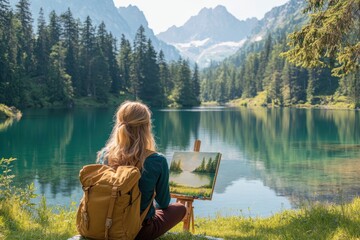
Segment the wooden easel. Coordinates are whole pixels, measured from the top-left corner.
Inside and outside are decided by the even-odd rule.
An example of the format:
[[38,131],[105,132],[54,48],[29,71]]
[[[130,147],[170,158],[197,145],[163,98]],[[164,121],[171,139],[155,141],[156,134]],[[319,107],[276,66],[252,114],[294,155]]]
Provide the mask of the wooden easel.
[[[192,230],[193,234],[195,232],[194,223],[194,206],[193,208],[194,197],[184,196],[177,195],[175,194],[171,194],[171,195],[172,198],[176,198],[176,202],[178,202],[184,204],[187,210],[186,214],[182,221],[183,221],[183,230],[185,231],[189,231],[190,227],[190,223],[192,223]],[[194,150],[195,152],[199,152],[200,151],[201,141],[199,140],[195,140],[194,146]]]

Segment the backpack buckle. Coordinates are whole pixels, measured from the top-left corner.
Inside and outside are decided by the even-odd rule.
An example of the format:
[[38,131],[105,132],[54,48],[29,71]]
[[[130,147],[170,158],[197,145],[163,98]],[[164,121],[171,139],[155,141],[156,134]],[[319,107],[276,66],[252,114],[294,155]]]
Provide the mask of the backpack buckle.
[[105,239],[107,240],[109,237],[109,229],[111,228],[112,224],[112,220],[111,218],[107,218],[106,220],[105,227]]
[[119,196],[121,196],[121,193],[119,192],[117,187],[114,187],[112,188],[111,197],[116,198]]
[[112,225],[112,219],[111,218],[107,218],[106,221],[105,226],[108,230]]

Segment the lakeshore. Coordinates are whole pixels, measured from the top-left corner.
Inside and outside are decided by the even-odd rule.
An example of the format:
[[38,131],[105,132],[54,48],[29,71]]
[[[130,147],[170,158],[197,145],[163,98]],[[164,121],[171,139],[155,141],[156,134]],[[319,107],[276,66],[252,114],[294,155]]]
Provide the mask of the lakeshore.
[[22,112],[14,107],[9,107],[5,105],[0,103],[0,119],[14,118],[15,119],[19,120],[22,116]]
[[[195,239],[209,239],[204,236],[210,236],[225,239],[296,239],[300,240],[317,239],[359,239],[360,235],[360,198],[356,198],[351,203],[338,205],[314,204],[304,206],[298,210],[287,210],[267,218],[253,217],[244,217],[240,216],[234,217],[218,216],[215,218],[195,218],[195,234],[182,232],[182,222],[172,229],[169,234],[165,235],[159,239],[165,240],[178,239],[182,240]],[[0,239],[42,239],[61,240],[70,238],[78,234],[75,226],[76,202],[69,209],[62,208],[52,208],[48,207],[44,198],[38,205],[32,206],[24,206],[18,198],[14,197],[0,201]]]

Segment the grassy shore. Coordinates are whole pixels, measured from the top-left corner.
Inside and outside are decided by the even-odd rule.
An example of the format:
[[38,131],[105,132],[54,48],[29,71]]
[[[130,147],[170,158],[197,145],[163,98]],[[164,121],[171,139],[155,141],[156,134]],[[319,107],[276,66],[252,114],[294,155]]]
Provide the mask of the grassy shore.
[[[214,218],[195,218],[195,234],[186,233],[182,232],[182,222],[161,238],[163,240],[176,240],[203,239],[207,236],[229,239],[292,239],[303,240],[314,239],[319,240],[336,239],[360,239],[360,198],[356,198],[350,203],[336,205],[314,204],[303,207],[299,210],[287,210],[267,218],[236,216],[228,217],[220,215]],[[75,222],[77,203],[73,203],[69,208],[59,207],[51,207],[47,205],[45,197],[40,198],[39,204],[32,204],[34,196],[34,185],[19,188],[12,186],[11,164],[14,159],[2,159],[0,161],[0,240],[40,240],[65,240],[77,234]]]
[[[302,103],[284,106],[280,106],[283,107],[306,108],[331,109],[355,109],[355,105],[349,97],[343,96],[314,96],[314,103],[312,104],[306,102]],[[240,106],[251,107],[249,108],[256,107],[280,107],[275,103],[267,103],[266,94],[265,90],[262,92],[258,93],[258,95],[253,98],[241,98],[233,100],[227,103],[227,105],[236,107]]]
[[[228,239],[322,239],[360,239],[360,197],[351,203],[342,205],[323,205],[317,204],[297,210],[288,210],[274,215],[268,218],[252,218],[239,216],[235,217],[227,217],[219,216],[215,218],[195,218],[195,231],[196,235],[181,233],[182,225],[180,224],[170,231],[172,234],[168,234],[162,237],[163,240],[178,239],[204,239],[204,236],[210,236]],[[44,201],[31,209],[24,208],[16,197],[0,201],[0,239],[59,239],[63,240],[77,234],[75,227],[75,212],[76,208],[75,204],[70,209],[58,208],[49,208]]]
[[22,113],[18,110],[13,107],[9,107],[4,104],[1,104],[0,102],[0,119],[5,118],[11,118],[20,119],[22,115]]

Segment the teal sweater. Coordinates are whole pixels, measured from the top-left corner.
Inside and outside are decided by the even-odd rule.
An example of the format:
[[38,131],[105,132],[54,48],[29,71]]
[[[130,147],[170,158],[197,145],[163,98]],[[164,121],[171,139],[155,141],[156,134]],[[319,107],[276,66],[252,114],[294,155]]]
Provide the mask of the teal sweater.
[[[162,209],[167,208],[170,202],[169,177],[169,170],[167,161],[165,157],[157,153],[154,153],[145,160],[143,169],[141,177],[139,181],[139,188],[142,194],[141,199],[141,212],[143,212],[147,207],[149,205],[155,189],[156,194],[155,198],[156,202],[156,208]],[[145,219],[149,219],[155,215],[155,209],[153,203]]]
[[[155,189],[156,194],[155,198],[156,202],[156,208],[162,209],[167,208],[170,202],[169,177],[169,171],[168,164],[166,158],[162,155],[158,153],[155,153],[146,158],[143,169],[141,177],[139,181],[139,189],[142,194],[141,199],[141,212],[143,212],[149,205]],[[145,219],[152,218],[155,214],[155,208],[153,204],[152,203]],[[100,164],[108,164],[107,159],[102,159],[102,157],[99,161]]]

